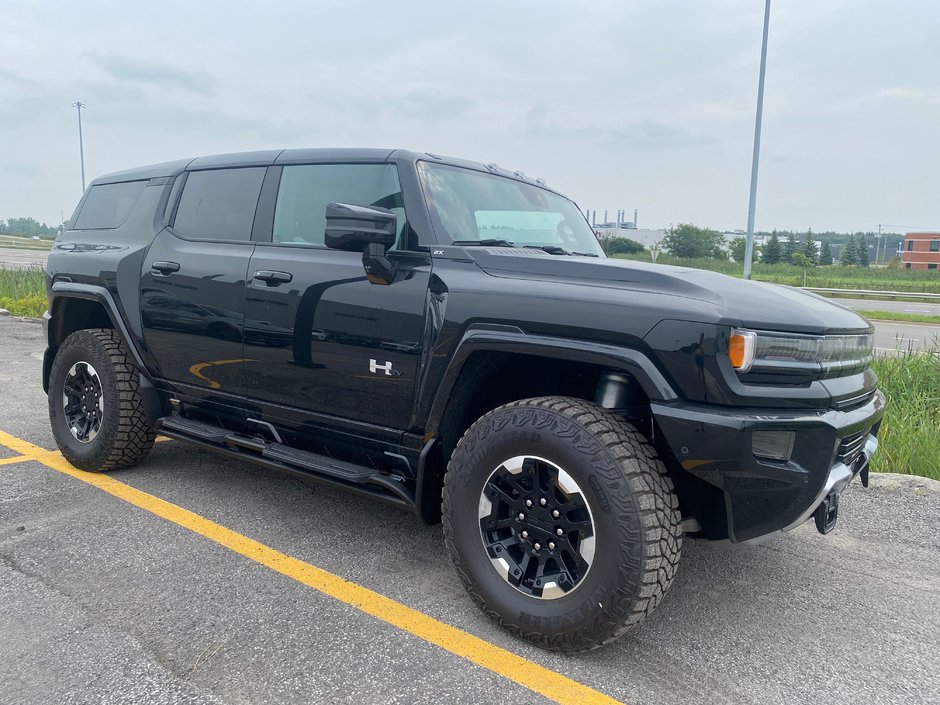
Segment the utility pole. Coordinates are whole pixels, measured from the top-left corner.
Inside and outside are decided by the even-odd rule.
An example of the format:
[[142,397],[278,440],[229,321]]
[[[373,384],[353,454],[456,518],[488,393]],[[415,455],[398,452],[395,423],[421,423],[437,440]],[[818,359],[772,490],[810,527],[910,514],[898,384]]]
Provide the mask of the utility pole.
[[765,7],[757,103],[751,176],[748,214],[745,258],[743,275],[745,279],[751,279],[751,273],[753,254],[754,224],[760,143],[767,48],[769,24],[770,0],[765,0]]
[[[875,264],[878,265],[879,253],[882,248],[882,233],[883,225],[878,223],[878,232],[879,234],[878,239],[878,243],[876,247],[876,255]],[[885,258],[886,252],[882,254],[882,260],[886,259]]]
[[78,123],[80,147],[81,177],[82,181],[82,192],[84,192],[86,188],[83,146],[83,139],[81,115],[82,109],[88,107],[80,101],[77,101],[70,106],[77,108],[78,118]]

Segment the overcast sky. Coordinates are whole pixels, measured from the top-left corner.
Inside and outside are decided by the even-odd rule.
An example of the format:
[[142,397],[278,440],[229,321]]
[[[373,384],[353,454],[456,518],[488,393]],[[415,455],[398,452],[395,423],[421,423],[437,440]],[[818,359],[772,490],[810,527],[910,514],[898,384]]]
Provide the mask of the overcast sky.
[[[682,221],[724,229],[745,228],[763,7],[762,0],[407,2],[97,2],[0,1],[0,218],[30,215],[51,224],[70,214],[81,194],[75,100],[87,103],[84,119],[87,178],[132,166],[203,154],[293,146],[396,146],[493,162],[543,178],[587,208],[639,210],[640,227],[661,227]],[[757,229],[876,230],[878,223],[940,227],[940,3],[935,0],[773,0],[771,21],[757,218]]]

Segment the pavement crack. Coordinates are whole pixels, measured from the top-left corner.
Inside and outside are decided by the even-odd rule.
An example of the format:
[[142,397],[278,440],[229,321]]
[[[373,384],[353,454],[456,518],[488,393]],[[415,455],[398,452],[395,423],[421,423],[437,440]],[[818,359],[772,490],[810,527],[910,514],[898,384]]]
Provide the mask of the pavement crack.
[[[190,669],[166,661],[135,634],[116,621],[108,619],[106,612],[95,609],[74,595],[67,592],[38,572],[27,568],[12,555],[6,552],[0,551],[0,567],[5,568],[27,580],[37,584],[60,599],[81,616],[83,622],[77,628],[77,632],[86,633],[98,628],[121,635],[134,645],[145,659],[170,679],[193,688],[205,702],[218,703],[224,702],[208,692],[190,677],[200,668],[205,666],[209,661],[232,637],[227,637],[210,652],[211,645],[204,651]],[[86,686],[93,687],[103,676],[99,673],[86,682]]]

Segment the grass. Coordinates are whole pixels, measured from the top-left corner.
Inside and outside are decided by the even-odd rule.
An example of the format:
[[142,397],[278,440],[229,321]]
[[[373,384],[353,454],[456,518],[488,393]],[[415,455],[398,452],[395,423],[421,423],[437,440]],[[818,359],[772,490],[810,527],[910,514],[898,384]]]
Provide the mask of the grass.
[[[812,267],[808,269],[788,264],[769,265],[758,262],[752,266],[752,279],[793,286],[804,286],[822,288],[840,288],[885,291],[902,291],[924,293],[940,293],[940,270],[908,270],[874,267],[838,266]],[[658,256],[657,263],[709,270],[741,277],[743,265],[731,261],[703,258],[690,259],[678,258],[663,253]],[[613,257],[650,262],[650,256],[648,252],[630,255],[616,255]]]
[[879,434],[879,447],[872,464],[872,471],[904,473],[940,480],[940,353],[909,353],[901,355],[877,358],[872,365],[880,380],[879,385],[887,400],[885,414]]
[[13,316],[40,317],[46,309],[46,296],[43,271],[38,269],[0,269],[0,308],[8,309]]
[[855,312],[868,319],[875,320],[908,322],[940,325],[940,315],[874,310],[860,309]]

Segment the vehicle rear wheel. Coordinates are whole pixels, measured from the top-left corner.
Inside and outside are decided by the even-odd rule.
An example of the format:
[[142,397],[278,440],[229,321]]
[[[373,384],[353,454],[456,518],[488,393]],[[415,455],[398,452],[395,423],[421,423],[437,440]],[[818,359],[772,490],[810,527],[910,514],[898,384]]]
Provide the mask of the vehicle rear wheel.
[[58,349],[50,374],[48,400],[51,425],[55,439],[64,457],[73,465],[83,470],[99,472],[125,467],[136,463],[150,451],[155,439],[155,430],[146,417],[139,388],[139,373],[117,332],[109,329],[89,329],[72,333]]
[[545,397],[513,402],[488,413],[471,426],[455,448],[446,473],[442,507],[445,542],[460,579],[481,609],[509,631],[544,648],[568,652],[584,651],[609,643],[639,623],[658,605],[676,573],[682,544],[681,518],[673,485],[654,449],[638,431],[603,407],[575,398]]

